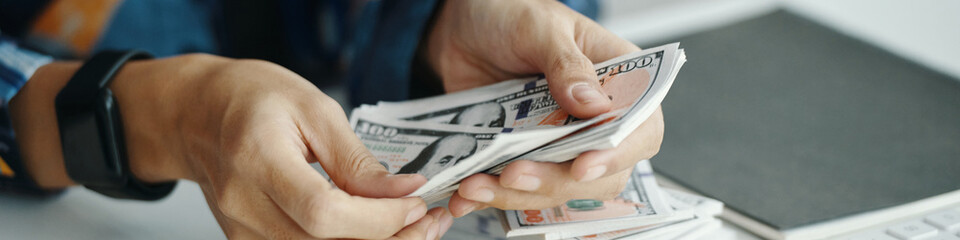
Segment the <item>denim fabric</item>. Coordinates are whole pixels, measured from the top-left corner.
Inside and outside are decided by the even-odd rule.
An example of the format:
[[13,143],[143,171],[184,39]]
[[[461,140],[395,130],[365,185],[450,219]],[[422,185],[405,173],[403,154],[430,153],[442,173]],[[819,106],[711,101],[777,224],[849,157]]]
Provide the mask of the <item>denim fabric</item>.
[[[363,11],[361,21],[353,28],[357,29],[349,49],[351,60],[347,78],[351,91],[351,105],[370,104],[380,101],[398,101],[410,98],[411,72],[418,44],[436,4],[434,0],[419,1],[407,0],[393,0],[389,1],[370,1]],[[565,4],[591,18],[597,17],[599,7],[597,0],[561,0]]]
[[213,23],[214,1],[178,0],[138,0],[134,1],[124,1],[115,11],[114,15],[104,33],[94,48],[94,52],[106,49],[129,49],[133,48],[146,50],[158,57],[164,57],[179,54],[196,52],[217,53],[217,47]]

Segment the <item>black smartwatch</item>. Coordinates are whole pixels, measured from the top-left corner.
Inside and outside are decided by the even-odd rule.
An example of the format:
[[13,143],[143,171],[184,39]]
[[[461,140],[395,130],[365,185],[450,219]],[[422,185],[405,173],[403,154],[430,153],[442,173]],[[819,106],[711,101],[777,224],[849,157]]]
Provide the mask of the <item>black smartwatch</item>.
[[156,184],[145,183],[135,178],[130,170],[125,144],[122,121],[117,100],[108,86],[113,77],[127,61],[153,58],[147,52],[135,51],[104,51],[96,54],[83,65],[57,95],[55,104],[66,171],[72,180],[90,189],[110,197],[143,200],[156,200],[164,197],[170,193],[176,185],[176,181]]

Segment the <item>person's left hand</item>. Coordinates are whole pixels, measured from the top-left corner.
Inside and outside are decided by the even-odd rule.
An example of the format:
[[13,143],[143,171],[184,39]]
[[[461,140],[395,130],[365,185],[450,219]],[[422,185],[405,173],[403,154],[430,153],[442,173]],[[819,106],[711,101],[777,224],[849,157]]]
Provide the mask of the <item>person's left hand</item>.
[[[641,49],[603,28],[596,23],[554,0],[459,0],[446,2],[436,17],[436,25],[430,30],[425,51],[428,61],[442,81],[445,91],[453,92],[538,73],[545,73],[552,95],[563,109],[578,118],[589,118],[611,110],[611,103],[600,87],[593,64]],[[547,163],[522,160],[509,164],[500,176],[476,174],[463,180],[458,191],[449,201],[449,208],[456,217],[490,206],[502,209],[539,209],[557,206],[570,199],[613,199],[623,189],[636,162],[650,158],[658,152],[663,134],[663,119],[659,109],[616,148],[583,153],[573,161],[561,163]]]

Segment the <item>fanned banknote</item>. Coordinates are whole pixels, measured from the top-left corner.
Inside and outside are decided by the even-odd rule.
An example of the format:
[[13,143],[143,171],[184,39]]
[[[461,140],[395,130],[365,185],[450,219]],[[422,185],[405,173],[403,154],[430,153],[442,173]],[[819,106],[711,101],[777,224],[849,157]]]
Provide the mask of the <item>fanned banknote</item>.
[[419,128],[414,125],[406,125],[402,122],[389,120],[378,121],[374,118],[357,119],[355,131],[365,145],[374,155],[391,173],[406,174],[420,174],[430,178],[453,164],[470,157],[476,152],[487,148],[498,132],[494,129],[484,128]]
[[[685,58],[684,52],[674,43],[621,56],[595,65],[598,81],[613,101],[614,110],[590,119],[576,119],[557,106],[549,92],[546,79],[540,77],[511,80],[488,86],[446,95],[403,102],[382,102],[377,105],[365,105],[355,109],[351,115],[351,124],[361,139],[381,162],[394,173],[420,173],[428,176],[428,182],[412,194],[432,202],[443,198],[455,191],[460,180],[472,174],[483,172],[497,174],[504,166],[518,159],[559,162],[568,160],[583,152],[615,147],[655,111],[665,96]],[[462,154],[446,156],[457,160],[452,161],[443,157],[427,158],[437,151],[436,145],[448,145],[469,141],[466,137],[473,137],[478,147],[459,147],[460,151],[472,150]]]
[[598,118],[572,125],[567,128],[558,128],[530,131],[503,133],[503,129],[441,124],[428,124],[385,118],[358,110],[352,113],[351,122],[355,132],[375,157],[393,173],[417,173],[425,175],[428,179],[427,183],[410,196],[419,196],[431,201],[438,200],[437,196],[445,196],[453,192],[457,183],[463,178],[490,168],[495,164],[507,161],[546,143],[602,120]]
[[[589,119],[575,118],[559,107],[549,91],[548,80],[541,76],[506,81],[465,91],[433,97],[402,102],[381,102],[376,105],[364,105],[352,111],[350,120],[356,134],[382,165],[392,173],[412,173],[426,176],[429,181],[410,195],[420,197],[429,203],[441,201],[456,191],[462,179],[477,173],[499,174],[508,164],[519,159],[547,162],[561,162],[571,160],[583,152],[616,147],[657,109],[665,97],[686,57],[679,44],[673,43],[628,54],[594,65],[599,83],[613,103],[612,111]],[[656,182],[648,159],[637,163],[626,187],[618,197],[611,200],[573,199],[560,206],[547,209],[496,211],[507,238],[600,240],[617,239],[680,239],[694,237],[719,226],[714,218],[722,209],[722,203],[711,199],[672,190],[662,190]],[[489,217],[476,221],[475,235],[489,236]]]
[[[514,130],[568,125],[582,120],[573,117],[558,106],[549,91],[547,81],[543,76],[530,78],[511,80],[475,89],[434,97],[401,102],[381,102],[376,105],[365,105],[361,110],[375,112],[379,115],[409,121],[426,122],[484,127],[504,128]],[[595,65],[598,81],[604,91],[612,101],[613,110],[624,110],[614,121],[623,118],[643,122],[649,114],[639,114],[645,110],[650,112],[657,107],[671,85],[676,72],[686,59],[682,49],[678,49],[678,44],[674,43],[618,57]]]

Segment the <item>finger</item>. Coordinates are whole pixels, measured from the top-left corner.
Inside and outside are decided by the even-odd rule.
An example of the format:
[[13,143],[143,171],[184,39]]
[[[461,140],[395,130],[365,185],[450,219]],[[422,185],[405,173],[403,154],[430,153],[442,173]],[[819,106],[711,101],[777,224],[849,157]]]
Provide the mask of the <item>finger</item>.
[[592,151],[586,152],[580,155],[574,160],[569,174],[578,181],[590,181],[607,176],[628,169],[632,169],[638,161],[652,158],[659,150],[662,141],[664,125],[662,111],[658,108],[649,118],[636,129],[615,148],[611,149]]
[[[292,169],[285,171],[286,181],[292,188],[289,192],[278,192],[270,196],[306,231],[316,237],[330,238],[337,237],[362,238],[372,238],[383,239],[398,231],[405,226],[415,221],[424,215],[426,211],[426,205],[421,198],[375,199],[353,196],[337,189],[319,190],[317,186],[321,186],[322,178],[307,179],[311,177],[310,173],[306,171],[299,172]],[[367,226],[378,226],[371,229]]]
[[587,182],[577,182],[565,177],[557,177],[566,174],[566,169],[553,169],[563,174],[540,176],[546,180],[557,181],[553,182],[546,181],[537,191],[528,191],[518,190],[501,186],[499,179],[495,176],[480,174],[469,177],[462,182],[457,194],[466,199],[479,202],[494,207],[502,209],[540,209],[552,207],[562,204],[570,199],[595,199],[602,200],[611,199],[621,192],[626,183],[629,172],[625,170],[622,174]]
[[438,217],[440,222],[439,227],[440,232],[439,233],[437,239],[442,238],[445,234],[452,226],[453,220],[453,216],[449,210],[442,208],[439,209],[443,211],[440,217]]
[[376,198],[401,197],[411,193],[426,182],[426,178],[421,175],[412,174],[392,175],[376,159],[366,148],[351,129],[339,104],[323,96],[316,104],[322,107],[313,106],[304,111],[306,121],[300,123],[301,131],[311,153],[319,162],[338,187],[351,194]]
[[433,217],[436,221],[435,223],[437,230],[436,234],[427,233],[427,239],[440,239],[447,231],[452,225],[453,219],[452,214],[445,208],[437,207],[430,210],[427,214]]
[[592,61],[584,55],[572,36],[568,33],[558,32],[552,34],[545,43],[536,45],[535,57],[532,61],[533,65],[543,71],[547,80],[552,95],[560,107],[572,115],[579,118],[589,118],[611,110],[612,105],[610,99],[600,86]]
[[453,216],[458,218],[466,215],[470,213],[482,210],[488,207],[487,205],[482,203],[464,198],[459,195],[459,193],[455,193],[455,194],[451,196],[449,201],[448,206]]
[[615,177],[605,178],[595,181],[576,181],[569,173],[573,163],[569,162],[558,163],[538,162],[526,160],[518,160],[508,165],[499,176],[499,185],[505,188],[541,194],[571,198],[585,198],[598,199],[616,196],[623,187],[632,168],[627,171],[618,171]]
[[[268,181],[262,181],[260,186],[277,205],[306,232],[312,236],[324,238],[340,237],[381,239],[391,236],[405,226],[415,221],[426,213],[426,204],[419,198],[385,199],[373,199],[353,196],[333,187],[303,159],[303,153],[294,147],[296,143],[281,141],[270,141],[265,143],[261,149],[268,149],[273,151],[264,152],[262,157],[269,163],[263,169],[269,174]],[[367,226],[378,226],[375,228],[367,228]]]
[[422,218],[413,224],[406,227],[388,239],[395,240],[411,240],[415,239],[417,240],[426,239],[428,240],[439,239],[440,234],[441,216],[446,211],[441,208],[435,208]]

